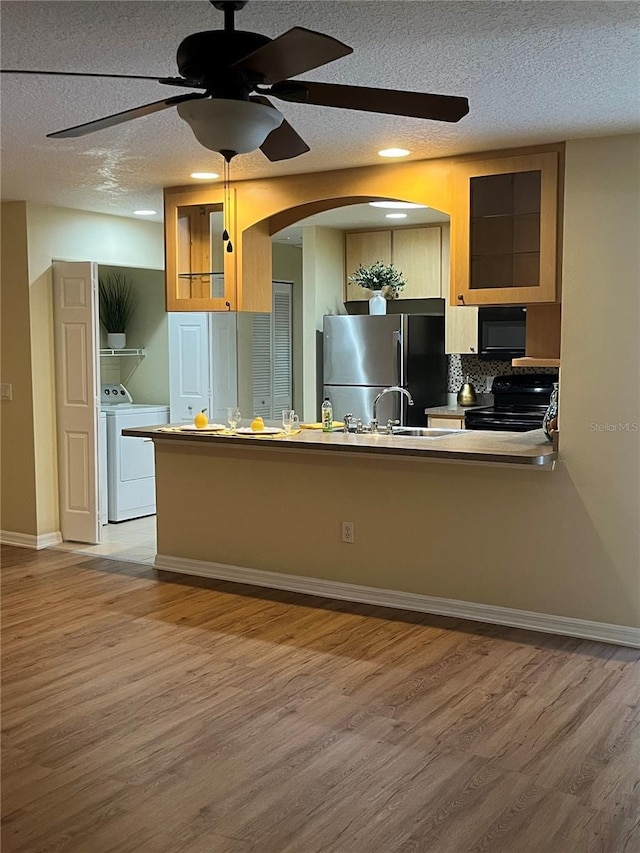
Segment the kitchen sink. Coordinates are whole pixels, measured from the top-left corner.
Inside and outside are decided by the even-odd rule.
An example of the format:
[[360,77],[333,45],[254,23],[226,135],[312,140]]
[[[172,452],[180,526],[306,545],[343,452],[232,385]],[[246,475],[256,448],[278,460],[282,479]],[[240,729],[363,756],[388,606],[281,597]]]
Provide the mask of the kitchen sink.
[[392,435],[411,437],[419,437],[436,438],[456,433],[460,433],[464,430],[456,429],[434,428],[402,426],[392,428]]

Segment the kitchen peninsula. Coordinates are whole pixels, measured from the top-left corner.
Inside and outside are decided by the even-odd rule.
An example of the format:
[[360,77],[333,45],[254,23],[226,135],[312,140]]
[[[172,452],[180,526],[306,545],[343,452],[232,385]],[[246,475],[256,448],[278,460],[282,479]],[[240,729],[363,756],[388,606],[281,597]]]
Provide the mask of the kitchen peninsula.
[[444,430],[432,437],[417,437],[399,434],[373,433],[344,433],[341,429],[328,434],[317,430],[303,430],[292,436],[231,435],[226,431],[217,433],[182,430],[178,427],[142,427],[124,430],[122,434],[137,437],[151,438],[156,442],[165,441],[197,444],[201,449],[208,445],[237,449],[248,447],[279,450],[290,454],[296,452],[337,453],[371,457],[454,463],[531,466],[547,470],[553,469],[558,454],[540,429],[525,433],[453,430]]
[[[526,493],[540,500],[536,524],[553,528],[559,474],[542,474],[555,465],[556,452],[540,430],[528,434],[455,432],[432,439],[382,435],[326,434],[311,430],[280,438],[202,435],[195,432],[140,428],[126,434],[153,439],[155,445],[157,498],[157,554],[155,567],[161,573],[196,575],[306,593],[509,624],[533,625],[526,613],[527,578],[536,572],[535,553],[524,545],[533,519],[518,509],[519,495]],[[509,540],[489,545],[494,533],[486,529],[474,509],[486,503],[486,477],[492,480],[492,507],[510,528]],[[348,544],[341,539],[344,521],[353,524],[354,541]],[[479,557],[480,553],[492,553],[491,561]],[[505,573],[512,578],[509,584],[502,583]]]

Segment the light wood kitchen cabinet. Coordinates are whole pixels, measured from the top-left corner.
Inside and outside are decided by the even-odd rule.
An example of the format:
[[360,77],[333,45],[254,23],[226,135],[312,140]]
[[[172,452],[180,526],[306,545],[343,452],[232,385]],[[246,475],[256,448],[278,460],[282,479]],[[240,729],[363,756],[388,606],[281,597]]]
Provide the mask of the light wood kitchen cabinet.
[[439,226],[417,228],[395,229],[392,235],[392,263],[401,272],[406,284],[399,296],[400,299],[423,298],[441,298],[441,230]]
[[441,273],[441,294],[445,299],[445,354],[476,354],[478,350],[478,308],[474,306],[452,306],[448,298],[450,287],[450,223],[441,225],[442,240],[441,247],[442,266]]
[[464,417],[451,417],[428,415],[427,422],[428,420],[428,428],[460,429],[465,429],[465,421]]
[[392,263],[402,274],[407,286],[399,294],[399,299],[437,298],[441,297],[441,229],[438,225],[410,228],[386,229],[345,233],[345,300],[368,300],[371,292],[348,281],[348,277],[354,273],[359,266],[367,267],[378,261],[388,264]]
[[554,303],[558,296],[558,273],[557,258],[559,191],[559,151],[550,151],[481,161],[466,161],[456,165],[454,177],[454,198],[455,210],[452,226],[452,270],[451,303],[457,306],[544,303]]
[[378,261],[388,264],[392,262],[392,230],[375,230],[373,231],[351,232],[345,233],[345,270],[346,274],[345,301],[358,300],[368,300],[371,294],[369,290],[348,281],[348,276],[353,275],[359,266],[367,267]]
[[178,244],[177,251],[178,273],[178,298],[220,298],[224,296],[224,273],[223,212],[222,205],[183,206],[178,208]]
[[478,354],[478,308],[474,306],[452,306],[447,302],[445,306],[445,354]]
[[[229,210],[226,217],[223,203],[182,204],[180,197],[166,196],[165,201],[165,235],[167,311],[213,311],[236,310],[236,276],[235,253],[226,251],[228,243],[223,238],[223,230],[231,218]],[[227,225],[232,233],[234,229]]]
[[[242,230],[237,224],[238,218],[236,198],[237,190],[231,187],[224,195],[222,188],[198,188],[179,187],[164,189],[166,311],[208,311],[267,312],[271,310],[272,292],[271,274],[272,246],[268,220]],[[231,240],[222,238],[225,228]]]

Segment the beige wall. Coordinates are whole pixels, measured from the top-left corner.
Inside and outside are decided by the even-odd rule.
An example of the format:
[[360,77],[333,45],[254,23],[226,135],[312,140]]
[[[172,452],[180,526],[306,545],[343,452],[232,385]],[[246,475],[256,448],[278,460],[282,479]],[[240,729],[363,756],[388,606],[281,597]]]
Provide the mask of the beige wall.
[[1,337],[0,341],[1,381],[12,385],[13,400],[0,402],[1,472],[0,486],[1,500],[0,527],[5,530],[27,534],[35,532],[36,522],[33,399],[31,376],[31,343],[29,331],[29,299],[27,251],[27,229],[26,206],[24,202],[2,203],[1,278]]
[[[171,485],[158,493],[159,553],[419,593],[640,628],[639,432],[593,430],[591,423],[640,423],[638,370],[639,266],[638,260],[640,136],[578,141],[567,145],[561,416],[561,461],[554,472],[304,455],[262,450],[172,451],[160,446],[157,456],[159,482]],[[208,507],[190,499],[206,483],[224,482],[226,499],[212,515]],[[340,543],[340,521],[354,521],[356,545]],[[247,519],[240,512],[248,493],[252,496],[251,537],[246,536]]]
[[597,576],[604,586],[618,587],[629,595],[629,607],[640,608],[640,345],[640,135],[567,142],[564,240],[561,399],[561,428],[563,456],[570,481],[588,530],[592,532],[605,557]]
[[[24,441],[24,424],[10,424],[3,432],[3,448],[18,447],[22,450],[21,465],[15,467],[3,456],[2,528],[35,536],[58,531],[57,460],[55,441],[55,398],[51,285],[51,260],[90,260],[100,263],[163,269],[163,228],[161,224],[34,204],[17,203],[3,206],[3,240],[11,240],[18,220],[26,218],[26,242],[20,247],[21,265],[28,273],[20,282],[20,288],[26,288],[19,297],[20,306],[28,303],[28,313],[18,310],[13,313],[17,297],[2,292],[2,308],[13,337],[12,357],[20,362],[30,376],[32,398],[31,421],[35,425],[33,441]],[[16,516],[12,506],[13,495],[26,490],[25,501],[30,510]],[[35,472],[35,486],[29,487],[29,471],[32,467]]]
[[319,412],[322,377],[321,348],[322,319],[325,314],[344,314],[344,232],[337,229],[315,226],[303,226],[303,316],[302,321],[303,337],[304,391],[302,411],[302,420],[313,421],[319,420]]

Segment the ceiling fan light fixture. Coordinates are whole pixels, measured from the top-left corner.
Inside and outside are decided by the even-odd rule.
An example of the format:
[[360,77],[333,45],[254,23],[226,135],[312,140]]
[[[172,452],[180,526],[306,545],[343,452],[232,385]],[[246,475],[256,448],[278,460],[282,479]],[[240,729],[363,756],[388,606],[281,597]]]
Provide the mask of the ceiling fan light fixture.
[[407,156],[411,153],[409,150],[401,148],[389,148],[378,151],[379,156],[383,157],[392,158],[398,158]]
[[247,153],[258,149],[266,139],[269,134],[283,123],[283,116],[274,108],[251,101],[241,101],[229,99],[207,99],[189,100],[179,104],[177,110],[181,118],[189,124],[198,142],[206,148],[219,152]]
[[402,219],[407,218],[407,214],[406,213],[402,213],[396,212],[398,213],[391,213],[385,214],[385,218],[394,219]]
[[201,180],[214,180],[219,178],[221,176],[217,173],[213,172],[194,172],[190,174],[190,178]]

